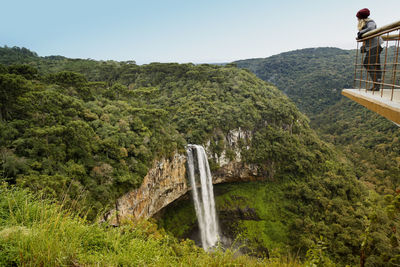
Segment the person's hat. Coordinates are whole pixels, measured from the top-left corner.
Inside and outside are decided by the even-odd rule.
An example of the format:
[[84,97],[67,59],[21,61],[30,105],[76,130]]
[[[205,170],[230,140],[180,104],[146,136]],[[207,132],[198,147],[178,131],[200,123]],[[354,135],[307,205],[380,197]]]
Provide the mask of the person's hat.
[[364,19],[368,17],[370,14],[370,10],[368,8],[364,8],[364,9],[359,10],[356,15],[356,17],[360,19]]

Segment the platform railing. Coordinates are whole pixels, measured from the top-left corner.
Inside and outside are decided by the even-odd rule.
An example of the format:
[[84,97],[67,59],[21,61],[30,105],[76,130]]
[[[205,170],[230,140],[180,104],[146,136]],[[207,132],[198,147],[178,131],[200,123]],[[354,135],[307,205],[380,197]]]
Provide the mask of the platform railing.
[[[400,95],[400,21],[387,25],[363,34],[362,39],[357,39],[357,46],[356,59],[354,71],[354,88],[367,92],[371,92],[371,94],[383,97],[392,101],[400,101]],[[369,42],[373,42],[373,38],[382,38],[383,42],[381,45],[382,50],[381,53],[374,53],[373,49],[363,52],[361,50],[363,45]]]

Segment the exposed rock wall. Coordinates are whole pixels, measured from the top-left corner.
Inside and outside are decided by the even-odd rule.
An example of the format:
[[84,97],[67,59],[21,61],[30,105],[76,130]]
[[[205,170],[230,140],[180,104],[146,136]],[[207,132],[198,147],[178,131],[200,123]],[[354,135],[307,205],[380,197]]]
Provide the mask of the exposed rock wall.
[[242,160],[241,150],[239,146],[239,142],[246,144],[243,149],[248,149],[247,143],[248,145],[252,138],[252,134],[250,131],[246,131],[240,128],[239,128],[229,132],[225,137],[224,144],[225,142],[225,148],[227,148],[234,152],[234,159],[229,159],[226,154],[227,154],[226,149],[219,155],[209,153],[209,157],[214,159],[220,166],[218,170],[213,173],[213,184],[229,182],[249,181],[253,181],[261,179],[261,178],[258,172],[257,166],[243,163]]
[[169,204],[184,194],[188,191],[188,183],[186,177],[186,156],[177,153],[170,159],[163,159],[154,163],[152,167],[144,178],[142,184],[138,189],[134,189],[118,199],[115,209],[106,214],[105,219],[110,221],[113,224],[119,224],[119,220],[129,218],[135,219],[144,218],[149,218],[161,209]]
[[[152,167],[146,175],[140,188],[132,190],[123,196],[117,201],[115,209],[106,214],[105,219],[114,224],[119,224],[120,219],[133,218],[131,219],[147,218],[151,217],[163,208],[191,190],[186,173],[186,155],[176,153],[171,159],[163,159],[154,163]],[[261,178],[258,173],[256,166],[246,164],[241,161],[241,157],[240,150],[237,146],[239,139],[251,140],[251,134],[240,129],[231,131],[226,137],[225,145],[235,152],[235,157],[232,161],[226,157],[226,153],[224,150],[219,157],[207,151],[209,158],[213,157],[219,164],[220,168],[212,173],[213,177],[213,184],[231,182],[260,180]]]

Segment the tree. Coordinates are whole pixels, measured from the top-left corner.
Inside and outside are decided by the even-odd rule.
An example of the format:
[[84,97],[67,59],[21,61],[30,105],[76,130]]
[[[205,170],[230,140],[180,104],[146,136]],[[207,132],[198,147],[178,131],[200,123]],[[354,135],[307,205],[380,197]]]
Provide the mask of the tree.
[[38,75],[38,70],[30,65],[23,64],[21,65],[12,65],[8,67],[8,72],[12,74],[15,74],[20,75],[29,80],[31,80],[37,77]]
[[64,87],[80,87],[86,84],[87,80],[84,75],[83,75],[79,73],[67,71],[63,71],[55,74],[51,74],[46,77],[47,82],[54,83]]
[[5,120],[11,118],[11,113],[13,109],[18,97],[22,95],[28,91],[30,86],[30,82],[23,77],[19,75],[13,74],[0,74],[0,120]]

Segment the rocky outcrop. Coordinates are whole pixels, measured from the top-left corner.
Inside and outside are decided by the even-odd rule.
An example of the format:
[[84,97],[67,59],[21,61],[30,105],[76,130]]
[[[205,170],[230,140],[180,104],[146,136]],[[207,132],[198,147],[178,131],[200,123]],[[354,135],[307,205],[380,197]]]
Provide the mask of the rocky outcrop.
[[[212,158],[219,164],[220,168],[213,172],[213,184],[228,182],[253,181],[261,179],[260,175],[259,175],[257,166],[243,163],[242,159],[241,150],[239,143],[240,142],[244,143],[244,149],[250,148],[245,144],[248,144],[252,138],[252,133],[239,128],[240,129],[232,130],[225,136],[225,150],[219,155],[209,153],[210,158]],[[228,149],[233,152],[233,158],[228,158],[227,153]]]
[[[152,167],[144,178],[141,186],[137,189],[132,190],[117,200],[115,209],[109,212],[105,215],[105,219],[112,224],[119,224],[120,219],[133,218],[131,219],[150,218],[166,206],[185,194],[191,189],[187,179],[186,168],[186,155],[176,153],[171,159],[162,159],[154,163]],[[232,159],[227,158],[225,149],[219,156],[207,151],[209,158],[213,158],[220,166],[217,170],[212,173],[213,179],[213,184],[230,182],[247,181],[253,181],[261,179],[257,171],[257,167],[252,165],[246,164],[241,161],[241,157],[240,150],[237,145],[240,139],[250,140],[251,134],[238,129],[230,132],[226,137],[225,143],[228,148],[235,153],[235,157]]]
[[152,167],[144,178],[141,186],[137,189],[132,190],[117,200],[115,209],[109,212],[105,216],[105,220],[108,220],[112,224],[119,224],[120,219],[131,219],[148,218],[152,216],[160,210],[184,194],[188,191],[188,183],[186,177],[186,169],[185,165],[187,156],[176,153],[171,159],[163,159],[154,163]]

